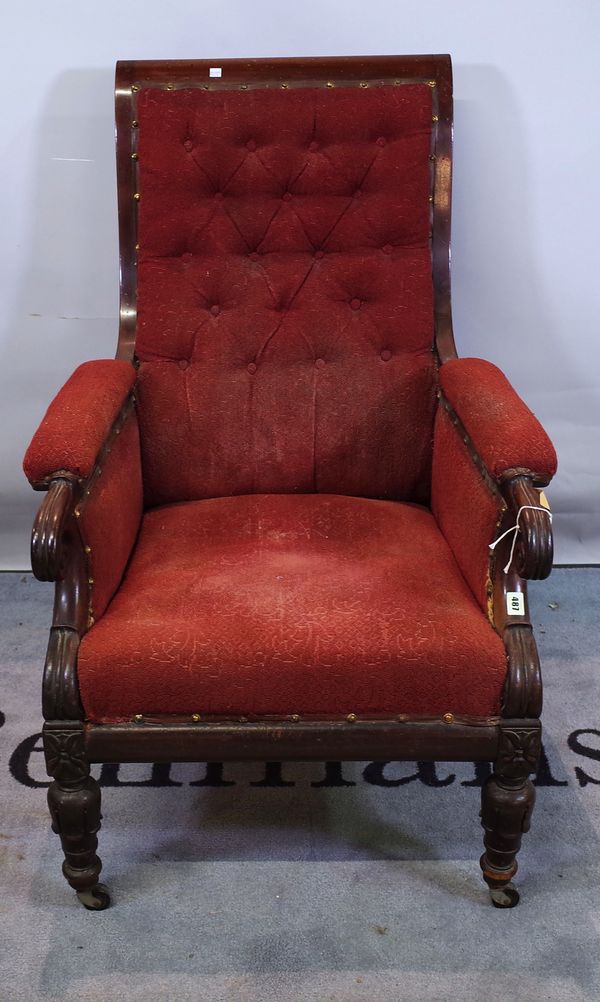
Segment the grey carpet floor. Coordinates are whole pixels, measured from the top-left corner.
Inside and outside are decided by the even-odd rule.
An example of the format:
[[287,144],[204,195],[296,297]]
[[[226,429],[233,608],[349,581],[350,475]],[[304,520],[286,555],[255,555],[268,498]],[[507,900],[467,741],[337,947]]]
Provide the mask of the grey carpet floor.
[[0,700],[0,989],[1,1002],[60,999],[69,1002],[128,1000],[348,1002],[358,1000],[433,1002],[495,998],[581,1002],[600,999],[600,681],[599,641],[600,569],[556,569],[549,581],[532,585],[530,592],[545,676],[545,756],[538,777],[538,804],[520,856],[521,905],[510,912],[492,909],[480,877],[479,774],[471,764],[346,764],[338,773],[319,764],[289,764],[268,774],[262,765],[225,766],[222,772],[202,765],[174,765],[170,771],[137,765],[104,770],[101,854],[114,905],[97,915],[81,909],[61,876],[59,843],[49,829],[39,737],[39,688],[51,603],[51,589],[22,574],[0,574],[2,658]]

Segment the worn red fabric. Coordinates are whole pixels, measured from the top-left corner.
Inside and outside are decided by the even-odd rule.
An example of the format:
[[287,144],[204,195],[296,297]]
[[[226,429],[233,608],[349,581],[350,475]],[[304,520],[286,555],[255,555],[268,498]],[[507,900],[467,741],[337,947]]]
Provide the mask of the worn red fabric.
[[446,362],[439,371],[439,379],[442,391],[460,419],[490,473],[499,478],[506,470],[517,467],[525,468],[535,473],[542,482],[548,482],[557,470],[557,458],[553,445],[538,420],[517,394],[501,371],[491,363],[478,358],[462,358]]
[[432,350],[433,324],[430,225],[432,91],[425,83],[398,86],[229,90],[142,90],[138,96],[139,144],[139,227],[138,302],[139,412],[147,504],[253,492],[329,492],[428,501],[435,397]]
[[51,403],[27,450],[24,460],[24,472],[31,483],[41,483],[58,471],[66,471],[83,478],[89,476],[106,437],[120,410],[126,396],[135,382],[136,374],[132,364],[118,360],[97,360],[84,363],[78,367]]
[[341,496],[277,494],[234,497],[170,505],[145,514],[138,543],[124,581],[102,619],[82,639],[77,670],[87,718],[98,722],[127,718],[136,713],[406,713],[433,716],[449,712],[479,717],[497,714],[507,667],[503,645],[477,604],[429,510],[416,505]]
[[491,555],[489,544],[497,537],[499,524],[506,507],[500,494],[486,480],[471,458],[463,441],[444,408],[440,407],[436,416],[434,440],[431,507],[440,528],[464,576],[483,610],[487,614]]
[[90,614],[97,619],[103,614],[121,579],[139,530],[143,502],[139,434],[136,415],[133,411],[113,441],[110,451],[103,462],[101,475],[93,480],[89,493],[79,505],[80,512],[79,527],[84,545],[90,548],[87,554],[89,576],[92,581]]

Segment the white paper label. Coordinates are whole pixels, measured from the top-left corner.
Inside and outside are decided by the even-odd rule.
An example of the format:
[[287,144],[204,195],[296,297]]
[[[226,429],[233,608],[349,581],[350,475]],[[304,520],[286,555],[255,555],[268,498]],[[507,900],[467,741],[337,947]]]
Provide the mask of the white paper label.
[[214,78],[220,78],[222,75],[222,67],[209,67],[209,77]]
[[524,594],[520,592],[507,592],[506,598],[507,608],[507,614],[514,616],[525,616]]

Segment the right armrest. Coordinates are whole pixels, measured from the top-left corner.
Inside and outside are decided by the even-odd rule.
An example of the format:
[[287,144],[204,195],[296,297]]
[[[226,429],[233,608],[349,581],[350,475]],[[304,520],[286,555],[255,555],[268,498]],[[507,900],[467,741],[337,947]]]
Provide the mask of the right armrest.
[[512,565],[512,575],[516,572],[523,578],[543,578],[549,575],[552,564],[552,531],[547,512],[542,511],[539,492],[534,485],[534,474],[526,469],[508,469],[503,476],[493,477],[456,414],[442,396],[435,421],[432,478],[432,509],[441,530],[451,548],[464,576],[483,609],[491,618],[495,578],[505,584],[509,579],[499,571],[509,554],[511,539],[506,540],[497,552],[492,553],[490,546],[505,530],[513,528],[518,517],[519,534]]
[[46,489],[52,479],[61,474],[81,480],[89,477],[96,463],[99,453],[135,382],[137,372],[130,363],[118,360],[98,360],[84,363],[78,367],[53,400],[33,437],[25,456],[23,465],[26,476],[35,489]]
[[78,632],[85,632],[105,610],[120,582],[136,539],[142,514],[142,481],[139,433],[132,391],[135,371],[131,365],[121,362],[95,362],[81,366],[53,401],[28,451],[24,467],[35,488],[49,488],[37,517],[32,535],[32,564],[35,575],[43,580],[64,581],[63,596],[69,594],[67,613],[64,597],[55,609],[55,625],[77,625]]

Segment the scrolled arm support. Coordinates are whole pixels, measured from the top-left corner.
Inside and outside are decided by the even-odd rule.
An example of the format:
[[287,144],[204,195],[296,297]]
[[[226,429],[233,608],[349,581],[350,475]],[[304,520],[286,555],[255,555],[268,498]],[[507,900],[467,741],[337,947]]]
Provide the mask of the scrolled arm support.
[[553,560],[553,543],[552,522],[546,509],[541,510],[539,491],[534,486],[534,476],[530,471],[510,470],[503,479],[502,491],[514,519],[518,519],[519,529],[514,556],[516,572],[523,578],[531,580],[547,578],[551,571]]
[[76,675],[76,661],[80,638],[85,629],[89,590],[84,551],[75,522],[75,511],[82,490],[79,483],[67,474],[58,473],[51,481],[34,523],[31,546],[31,557],[34,574],[39,580],[56,582],[53,619],[44,670],[42,703],[45,720],[82,720],[83,716]]
[[71,478],[58,476],[50,484],[46,495],[38,511],[33,527],[31,543],[31,558],[33,573],[40,581],[60,581],[63,577],[67,563],[65,539],[69,520],[73,517],[75,484]]

